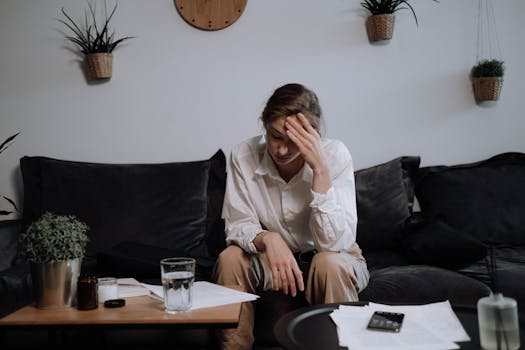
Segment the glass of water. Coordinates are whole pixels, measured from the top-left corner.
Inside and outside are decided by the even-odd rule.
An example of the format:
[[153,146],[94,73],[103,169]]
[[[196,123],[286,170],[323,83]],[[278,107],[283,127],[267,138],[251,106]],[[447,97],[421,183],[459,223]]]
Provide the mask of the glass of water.
[[189,310],[192,305],[192,286],[194,281],[196,262],[194,258],[180,257],[174,257],[172,258],[165,258],[160,261],[164,300],[165,311],[172,314]]

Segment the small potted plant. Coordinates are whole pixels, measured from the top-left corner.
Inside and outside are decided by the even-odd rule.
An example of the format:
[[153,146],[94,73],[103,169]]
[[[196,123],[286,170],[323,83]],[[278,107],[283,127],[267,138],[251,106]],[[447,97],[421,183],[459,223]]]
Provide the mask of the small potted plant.
[[480,102],[483,101],[494,101],[499,99],[499,98],[503,83],[503,77],[505,68],[504,65],[504,61],[496,59],[482,59],[476,63],[472,68],[470,74],[473,86],[474,93],[476,101]]
[[65,16],[65,20],[59,19],[68,29],[72,31],[73,36],[66,36],[67,39],[77,45],[85,56],[87,64],[91,77],[95,79],[106,79],[111,78],[112,74],[113,52],[117,46],[126,40],[133,38],[128,36],[119,38],[115,38],[115,33],[110,27],[110,22],[117,8],[117,2],[108,14],[107,8],[104,12],[104,19],[101,23],[97,23],[97,18],[95,8],[90,4],[88,4],[88,10],[85,11],[84,20],[76,22],[62,7],[61,12]]
[[408,0],[364,0],[361,4],[370,14],[367,18],[366,25],[368,37],[371,42],[378,41],[388,40],[392,39],[395,20],[395,12],[405,9],[409,9],[412,13],[418,26],[418,20],[415,12]]
[[87,234],[88,226],[71,215],[58,215],[46,212],[37,220],[30,224],[26,231],[21,233],[18,241],[17,252],[19,258],[29,262],[31,266],[31,274],[36,301],[39,308],[54,308],[73,305],[76,300],[76,285],[80,272],[81,263],[85,253],[87,243],[89,239]]
[[[20,133],[17,133],[9,137],[3,142],[0,145],[0,153],[4,152],[11,144],[14,140],[19,134]],[[17,207],[14,201],[11,199],[5,196],[3,196],[4,199],[8,202],[9,202],[12,207],[14,211],[18,211]],[[14,212],[13,211],[13,210],[0,210],[0,216],[6,216]]]

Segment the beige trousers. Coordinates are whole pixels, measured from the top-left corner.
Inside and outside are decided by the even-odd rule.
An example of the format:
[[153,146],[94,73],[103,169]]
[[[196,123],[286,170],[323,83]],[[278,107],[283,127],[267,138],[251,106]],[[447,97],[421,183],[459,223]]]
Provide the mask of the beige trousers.
[[[314,255],[309,268],[305,289],[305,295],[308,302],[312,304],[334,303],[358,300],[358,292],[368,284],[369,275],[365,261],[346,253],[328,252],[321,252]],[[258,289],[270,290],[272,286],[264,285],[265,280],[272,280],[264,277],[264,272],[258,259],[267,259],[264,253],[257,255],[248,254],[237,246],[232,245],[227,247],[219,256],[214,271],[213,277],[218,284],[225,285],[239,285],[244,291],[255,294]],[[244,302],[241,307],[240,321],[237,328],[222,330],[218,332],[221,349],[251,349],[254,341],[253,333],[255,313],[255,302]]]

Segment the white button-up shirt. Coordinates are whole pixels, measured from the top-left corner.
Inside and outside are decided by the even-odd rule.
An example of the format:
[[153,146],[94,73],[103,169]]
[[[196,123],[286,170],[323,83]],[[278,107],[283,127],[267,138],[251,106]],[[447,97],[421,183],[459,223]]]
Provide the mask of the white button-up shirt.
[[312,191],[313,171],[306,162],[302,169],[287,183],[280,176],[267,150],[264,136],[258,136],[247,140],[234,147],[229,160],[227,182],[222,215],[225,221],[227,244],[237,244],[247,252],[256,254],[257,250],[253,243],[254,238],[261,232],[268,231],[280,233],[293,252],[303,252],[315,249],[323,251],[347,252],[364,261],[356,241],[357,214],[353,163],[349,150],[342,142],[323,138],[320,143],[330,171],[331,187],[325,195]]

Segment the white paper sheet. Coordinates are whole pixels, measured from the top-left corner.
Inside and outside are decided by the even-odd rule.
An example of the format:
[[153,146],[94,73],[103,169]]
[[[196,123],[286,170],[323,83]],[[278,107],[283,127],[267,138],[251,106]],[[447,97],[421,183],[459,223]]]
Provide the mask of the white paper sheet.
[[[371,303],[367,306],[355,306],[341,305],[338,309],[333,311],[330,315],[337,327],[339,342],[341,346],[345,346],[353,350],[365,349],[370,350],[402,349],[415,350],[441,350],[456,349],[460,347],[454,342],[471,340],[455,315],[448,301],[444,302],[423,305],[395,306]],[[400,333],[395,333],[367,330],[366,326],[374,311],[383,311],[400,312],[406,314]]]
[[[256,300],[259,296],[258,295],[239,291],[219,285],[204,281],[198,281],[193,284],[192,306],[190,310],[229,304]],[[163,287],[158,285],[142,284],[142,285],[150,290],[156,298],[163,300]]]
[[136,279],[132,278],[117,278],[118,290],[118,294],[119,298],[124,298],[129,297],[149,295],[150,294],[150,290],[141,285]]

